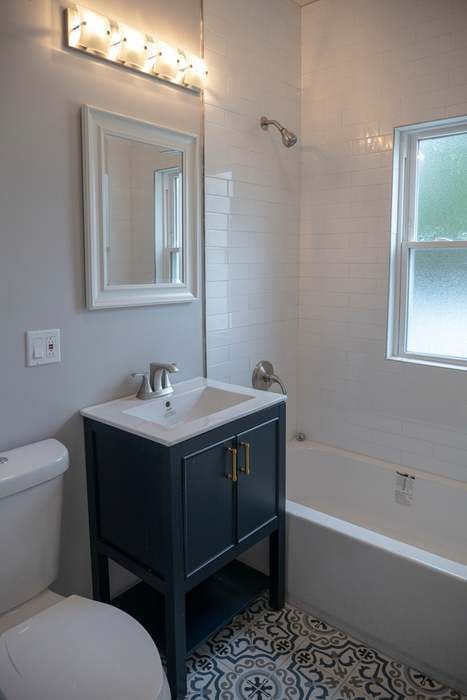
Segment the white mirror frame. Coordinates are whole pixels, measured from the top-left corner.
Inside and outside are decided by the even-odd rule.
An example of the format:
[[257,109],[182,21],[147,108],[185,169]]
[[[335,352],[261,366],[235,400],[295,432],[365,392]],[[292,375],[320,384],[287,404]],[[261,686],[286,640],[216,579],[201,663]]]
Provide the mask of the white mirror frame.
[[[200,251],[200,174],[199,139],[197,135],[181,132],[118,114],[112,113],[87,105],[82,106],[83,175],[86,279],[86,304],[88,309],[97,309],[192,302],[198,295],[198,286]],[[154,145],[161,145],[181,151],[183,159],[183,283],[176,285],[171,283],[163,284],[105,285],[105,227],[105,202],[103,191],[104,136],[108,134]]]

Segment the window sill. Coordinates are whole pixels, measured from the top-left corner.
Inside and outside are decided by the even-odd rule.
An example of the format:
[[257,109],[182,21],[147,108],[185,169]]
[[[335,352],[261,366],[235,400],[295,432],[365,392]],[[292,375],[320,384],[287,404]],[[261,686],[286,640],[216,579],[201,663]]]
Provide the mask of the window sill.
[[447,361],[437,360],[429,358],[423,359],[419,357],[387,355],[384,359],[410,365],[410,364],[421,365],[445,369],[467,371],[467,364],[461,364],[451,363]]

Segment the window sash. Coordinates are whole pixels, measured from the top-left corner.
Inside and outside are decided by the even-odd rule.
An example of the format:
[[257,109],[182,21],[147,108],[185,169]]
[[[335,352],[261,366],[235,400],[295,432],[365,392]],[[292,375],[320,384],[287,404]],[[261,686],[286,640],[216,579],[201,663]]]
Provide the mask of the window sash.
[[392,359],[467,369],[467,358],[460,358],[412,352],[407,351],[408,311],[411,255],[411,250],[450,249],[467,249],[467,241],[416,241],[418,186],[417,159],[419,141],[429,138],[438,138],[467,131],[467,121],[464,117],[442,121],[447,126],[441,126],[435,122],[420,126],[403,127],[395,130],[394,147],[394,168],[389,294],[388,335],[387,358]]

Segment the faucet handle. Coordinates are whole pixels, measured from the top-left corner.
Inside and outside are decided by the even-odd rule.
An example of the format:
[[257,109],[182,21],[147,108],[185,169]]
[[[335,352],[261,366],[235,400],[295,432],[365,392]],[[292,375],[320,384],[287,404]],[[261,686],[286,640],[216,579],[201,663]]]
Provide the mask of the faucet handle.
[[135,396],[139,399],[144,400],[152,398],[153,390],[150,382],[149,373],[141,371],[132,373],[131,377],[142,377],[142,381],[140,386]]

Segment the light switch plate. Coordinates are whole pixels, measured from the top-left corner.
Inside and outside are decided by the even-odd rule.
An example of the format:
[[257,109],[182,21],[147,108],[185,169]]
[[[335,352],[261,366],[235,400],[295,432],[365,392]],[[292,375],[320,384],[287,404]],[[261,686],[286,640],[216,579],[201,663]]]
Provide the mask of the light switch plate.
[[50,329],[46,330],[30,331],[26,332],[26,366],[30,367],[34,366],[61,362],[60,329]]

